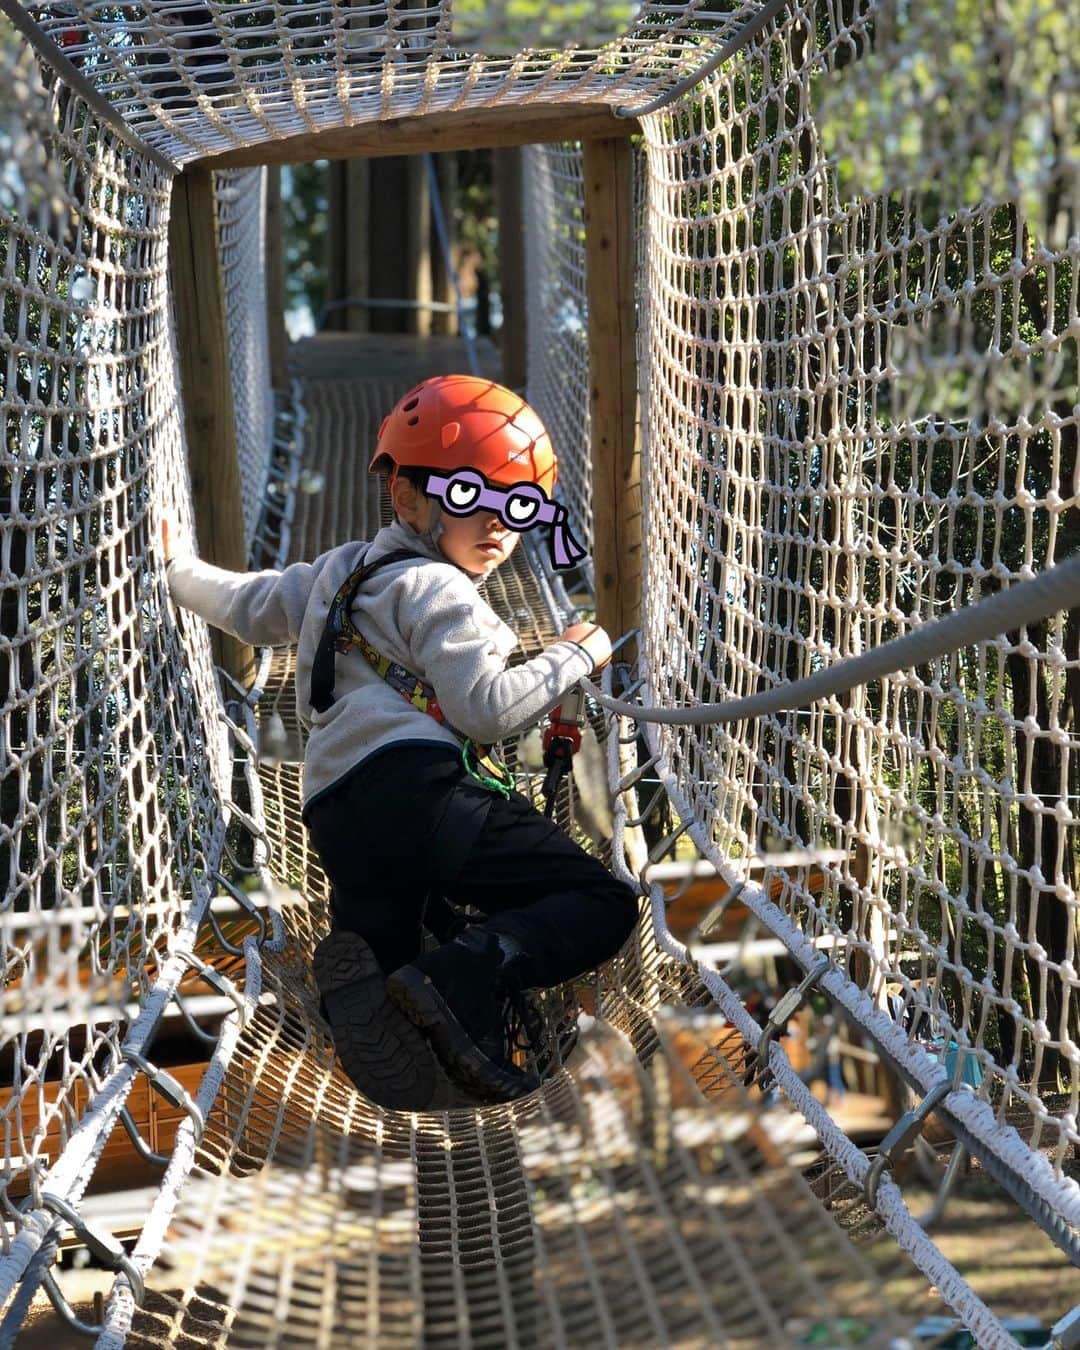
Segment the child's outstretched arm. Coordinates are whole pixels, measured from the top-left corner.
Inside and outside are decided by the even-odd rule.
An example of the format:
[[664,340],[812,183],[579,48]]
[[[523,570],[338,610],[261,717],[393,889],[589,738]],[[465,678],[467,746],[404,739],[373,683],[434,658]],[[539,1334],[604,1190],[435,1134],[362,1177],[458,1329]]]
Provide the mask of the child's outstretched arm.
[[175,518],[166,513],[162,518],[162,549],[166,561],[169,592],[176,603],[198,614],[210,624],[254,646],[277,646],[296,642],[313,581],[317,573],[317,564],[295,563],[281,572],[271,570],[251,573],[233,572],[202,561],[182,541]]
[[491,633],[476,622],[476,598],[469,582],[456,578],[444,586],[439,594],[426,596],[426,605],[401,608],[401,634],[416,659],[415,667],[434,685],[441,707],[451,725],[481,744],[491,744],[526,727],[550,710],[568,689],[610,659],[611,651],[607,634],[595,624],[574,624],[555,641],[531,659],[510,667],[494,642]]

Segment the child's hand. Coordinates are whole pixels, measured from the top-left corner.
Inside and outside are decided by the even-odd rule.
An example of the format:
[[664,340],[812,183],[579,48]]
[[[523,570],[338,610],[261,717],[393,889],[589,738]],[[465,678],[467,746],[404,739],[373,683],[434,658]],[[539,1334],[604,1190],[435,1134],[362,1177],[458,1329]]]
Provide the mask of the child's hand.
[[604,629],[594,623],[581,622],[570,625],[561,635],[559,641],[572,641],[585,649],[593,660],[595,669],[600,670],[611,660],[612,652],[610,638]]
[[176,545],[179,534],[178,522],[175,516],[166,511],[161,514],[161,531],[163,556],[167,564],[176,555],[177,549]]

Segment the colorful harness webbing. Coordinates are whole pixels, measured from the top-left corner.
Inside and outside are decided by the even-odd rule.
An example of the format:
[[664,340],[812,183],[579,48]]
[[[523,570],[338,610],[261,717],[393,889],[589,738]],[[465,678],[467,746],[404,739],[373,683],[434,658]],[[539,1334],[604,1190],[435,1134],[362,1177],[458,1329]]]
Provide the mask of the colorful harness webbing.
[[357,593],[367,579],[381,567],[404,560],[428,561],[421,555],[399,549],[370,563],[362,563],[349,574],[334,596],[312,666],[310,696],[311,705],[317,712],[325,712],[334,701],[334,655],[357,649],[377,673],[412,705],[441,724],[446,722],[432,686],[378,651],[357,628],[350,613]]
[[358,650],[378,674],[410,704],[447,727],[462,743],[461,762],[470,778],[480,785],[505,797],[509,797],[513,784],[512,776],[487,748],[477,746],[448,723],[439,705],[434,688],[404,667],[381,654],[360,632],[352,620],[351,611],[358,590],[371,575],[383,566],[406,560],[429,561],[423,556],[399,549],[371,563],[362,563],[353,570],[335,593],[312,665],[309,702],[316,711],[325,712],[333,704],[335,679],[334,654]]

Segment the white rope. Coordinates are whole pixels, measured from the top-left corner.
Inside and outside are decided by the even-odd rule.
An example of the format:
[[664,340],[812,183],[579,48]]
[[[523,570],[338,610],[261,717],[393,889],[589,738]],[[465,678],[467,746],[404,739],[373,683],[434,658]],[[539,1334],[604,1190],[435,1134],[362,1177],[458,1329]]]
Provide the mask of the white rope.
[[[979,1344],[1014,1350],[1015,1342],[1003,1329],[999,1320],[949,1262],[909,1212],[896,1185],[886,1175],[878,1185],[874,1207],[897,1242],[911,1256],[920,1270],[932,1281],[969,1329],[977,1332]],[[791,1065],[784,1048],[774,1040],[769,1045],[768,1066],[787,1097],[813,1127],[824,1149],[856,1185],[864,1184],[870,1161],[845,1135]],[[670,934],[662,885],[655,883],[647,889],[654,936],[659,948],[681,963],[692,964],[722,1012],[752,1050],[758,1045],[762,1029],[719,973],[693,958],[686,946]],[[627,823],[635,802],[632,791],[614,796],[613,869],[628,884],[637,885],[640,879],[628,865],[629,833]],[[612,734],[607,746],[609,780],[614,786],[620,780],[620,737]],[[830,971],[824,980],[839,981],[838,973]],[[808,964],[819,955],[810,946]],[[610,686],[611,670],[604,671],[604,682]]]
[[[977,1338],[977,1344],[996,1350],[1014,1350],[1016,1342],[1003,1327],[1000,1320],[955,1269],[909,1211],[899,1188],[887,1175],[879,1182],[874,1208],[897,1243],[905,1251]],[[824,1149],[842,1168],[851,1181],[861,1187],[871,1166],[868,1157],[847,1138],[793,1067],[783,1047],[773,1041],[769,1047],[768,1068],[787,1097],[816,1132]],[[756,1044],[762,1029],[746,1011],[737,995],[716,972],[697,962],[697,971],[722,1011],[750,1047]],[[668,954],[681,961],[692,960],[684,944],[671,937],[667,930],[661,886],[651,887],[650,898],[658,943]]]
[[606,710],[641,722],[696,726],[743,721],[809,707],[820,700],[844,694],[857,687],[936,660],[961,649],[991,640],[1008,630],[1035,623],[1051,615],[1080,606],[1080,553],[1034,577],[1022,580],[976,604],[923,624],[916,629],[859,655],[843,658],[813,675],[748,697],[684,708],[644,706],[600,694],[588,680],[581,683]]

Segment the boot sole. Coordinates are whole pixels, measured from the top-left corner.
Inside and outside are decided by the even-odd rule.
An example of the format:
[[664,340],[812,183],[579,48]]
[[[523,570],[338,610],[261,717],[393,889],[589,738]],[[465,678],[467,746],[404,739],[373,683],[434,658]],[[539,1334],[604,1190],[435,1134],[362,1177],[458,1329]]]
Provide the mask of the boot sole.
[[539,1081],[534,1075],[522,1072],[510,1073],[492,1061],[476,1046],[428,977],[416,967],[406,966],[391,974],[386,981],[387,993],[410,1022],[427,1033],[436,1054],[449,1074],[466,1088],[491,1100],[508,1101],[517,1099],[539,1088]]
[[357,934],[337,931],[318,945],[313,958],[314,973],[339,1060],[350,1080],[364,1096],[387,1109],[420,1111],[444,1104],[446,1082],[425,1038],[387,995],[385,980],[371,949]]

